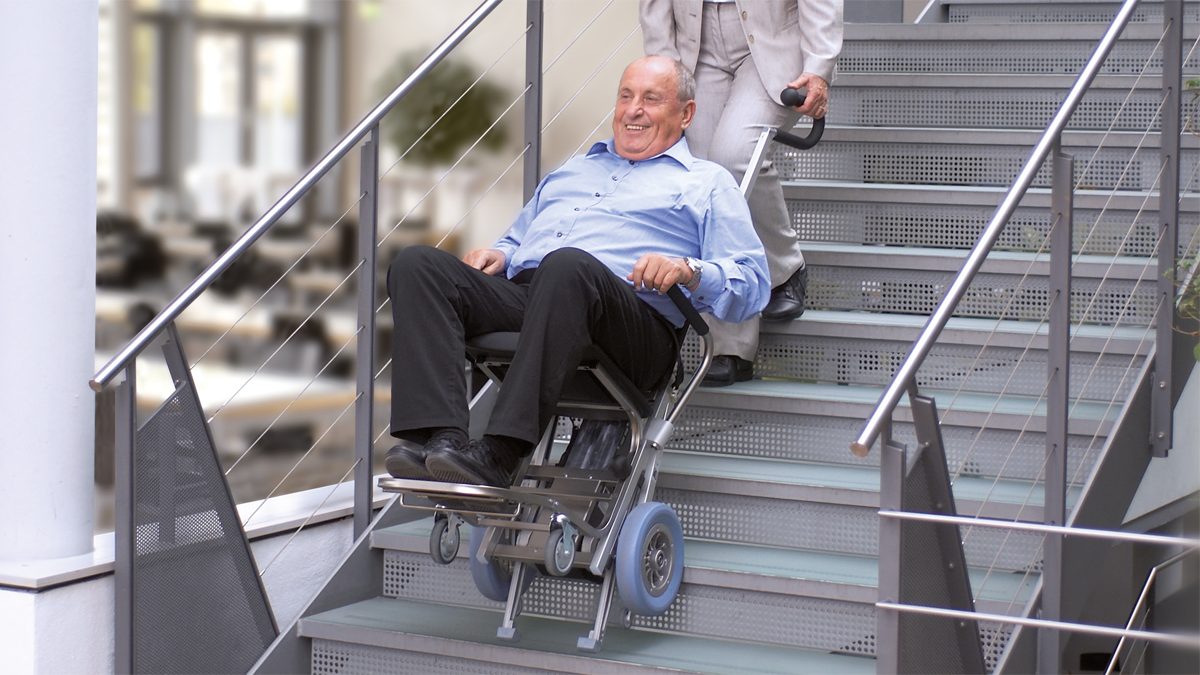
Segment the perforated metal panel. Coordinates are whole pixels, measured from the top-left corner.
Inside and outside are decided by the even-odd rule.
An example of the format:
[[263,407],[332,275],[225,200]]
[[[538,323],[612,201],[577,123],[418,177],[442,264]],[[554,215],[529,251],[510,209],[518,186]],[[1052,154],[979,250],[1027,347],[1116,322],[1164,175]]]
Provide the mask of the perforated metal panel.
[[[803,241],[895,245],[971,249],[995,213],[995,206],[962,206],[946,204],[907,204],[872,202],[788,200],[788,209],[799,238]],[[1105,211],[1076,208],[1073,219],[1074,252],[1097,255],[1153,256],[1157,241],[1157,213],[1149,211],[1140,213],[1110,209]],[[998,239],[995,250],[1035,252],[1049,247],[1045,243],[1050,227],[1050,212],[1048,208],[1018,207]],[[1179,220],[1178,255],[1183,257],[1200,224],[1194,201],[1185,199]]]
[[[839,73],[955,73],[996,74],[1078,74],[1092,55],[1096,43],[1092,41],[1069,40],[1053,41],[1005,41],[971,40],[955,41],[883,40],[848,40],[838,60]],[[1103,74],[1138,74],[1142,72],[1160,74],[1162,66],[1161,51],[1155,51],[1155,41],[1123,40],[1117,42],[1099,72]],[[1185,72],[1193,72],[1200,67],[1200,57],[1194,54],[1185,64]]]
[[[1120,4],[1114,2],[1098,3],[960,4],[948,5],[950,23],[1010,24],[1045,23],[1097,23],[1110,24]],[[1130,23],[1146,23],[1161,24],[1163,17],[1163,3],[1140,3],[1135,9],[1130,19]],[[1184,8],[1185,25],[1200,21],[1200,7],[1194,3],[1185,3]]]
[[[889,384],[912,346],[907,342],[842,338],[764,334],[760,338],[754,373],[761,378],[780,378],[816,382],[885,386]],[[1046,386],[1047,352],[1011,348],[989,347],[985,349],[969,345],[937,344],[918,370],[918,387],[942,390],[1039,396]],[[1071,397],[1095,400],[1123,400],[1142,361],[1141,357],[1093,354],[1073,352],[1071,356]]]
[[985,666],[989,672],[994,672],[1012,635],[1012,625],[989,622],[979,622],[979,632],[983,650]]
[[[1040,87],[1032,82],[1029,89],[988,88],[834,87],[830,89],[829,123],[862,126],[1016,129],[1043,129],[1060,107],[1067,89]],[[1135,90],[1132,95],[1127,91],[1089,90],[1070,119],[1066,128],[1084,130],[1128,130],[1133,131],[1158,130],[1160,126],[1161,91]]]
[[[682,412],[668,447],[679,450],[820,463],[879,466],[878,452],[859,459],[848,452],[849,445],[861,429],[862,421],[854,418],[825,417],[735,409],[690,406]],[[1045,458],[1045,439],[1043,433],[996,429],[979,429],[944,425],[942,429],[950,470],[955,474],[1035,481],[1041,477]],[[1104,437],[1068,436],[1068,476],[1074,478],[1073,486],[1086,480],[1104,442]],[[894,437],[914,448],[915,434],[911,424],[897,422],[893,428]],[[950,400],[938,401],[942,407],[949,407]]]
[[[829,180],[876,183],[996,186],[1009,187],[1029,157],[1031,148],[1022,146],[971,144],[930,144],[895,142],[872,143],[836,140],[825,140],[812,149],[802,152],[776,145],[773,155],[775,166],[784,180]],[[1149,190],[1155,187],[1159,173],[1160,161],[1157,148],[1144,147],[1140,149],[1105,147],[1096,152],[1080,148],[1065,148],[1066,152],[1076,154],[1075,178],[1081,189]],[[1183,149],[1180,154],[1181,176],[1190,176],[1196,168],[1197,154],[1194,149]],[[1031,183],[1036,187],[1049,187],[1050,175],[1048,164],[1044,164]]]
[[132,603],[132,671],[139,673],[207,673],[246,672],[276,636],[274,620],[201,413],[190,384],[184,383],[151,417],[137,433],[132,479],[134,546],[131,575]]
[[398,650],[319,639],[312,639],[312,675],[396,674],[433,675],[538,675],[558,672],[459,658],[444,654],[434,654]]
[[[695,491],[658,488],[655,499],[671,505],[680,518],[685,536],[705,539],[870,557],[878,556],[878,517],[875,509],[814,502],[800,502]],[[1024,571],[1039,562],[1041,536],[977,528],[964,544],[969,565],[984,568],[992,567],[1004,571]]]
[[[810,265],[806,304],[811,308],[826,310],[849,310],[930,315],[953,282],[954,273],[872,268],[847,268]],[[1147,325],[1153,318],[1156,307],[1153,282],[1116,280],[1103,281],[1077,278],[1072,281],[1071,306],[1071,321],[1109,325]],[[1048,294],[1047,278],[1026,278],[1023,283],[1017,275],[979,274],[967,290],[955,313],[958,317],[999,318],[1040,321],[1045,316]]]
[[665,631],[760,642],[866,655],[874,655],[874,643],[868,638],[874,631],[875,621],[873,605],[683,584],[675,601],[665,613],[658,617],[635,617],[635,625]]

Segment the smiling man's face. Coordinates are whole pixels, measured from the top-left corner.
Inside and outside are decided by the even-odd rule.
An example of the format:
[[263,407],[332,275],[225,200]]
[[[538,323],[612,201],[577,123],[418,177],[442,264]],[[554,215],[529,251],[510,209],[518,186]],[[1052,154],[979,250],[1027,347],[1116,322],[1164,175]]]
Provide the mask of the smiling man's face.
[[619,155],[630,160],[646,159],[662,153],[676,143],[690,124],[695,108],[695,101],[679,102],[677,95],[675,66],[671,60],[663,57],[647,57],[631,63],[622,75],[613,121],[614,145]]

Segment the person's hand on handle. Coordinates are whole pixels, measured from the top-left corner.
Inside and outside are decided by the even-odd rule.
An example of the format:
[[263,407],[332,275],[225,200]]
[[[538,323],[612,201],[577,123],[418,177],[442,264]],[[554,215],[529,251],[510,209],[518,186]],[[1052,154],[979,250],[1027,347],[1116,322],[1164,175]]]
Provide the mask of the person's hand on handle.
[[677,283],[686,286],[692,280],[692,271],[682,258],[667,257],[656,253],[649,253],[642,256],[635,264],[633,270],[627,277],[633,284],[635,290],[650,289],[657,290],[660,295],[666,293],[671,286]]
[[806,89],[807,95],[802,105],[795,108],[798,112],[814,119],[820,119],[824,117],[827,111],[828,101],[828,83],[818,75],[806,72],[787,86],[791,89]]
[[462,260],[466,264],[489,275],[495,275],[499,273],[504,269],[506,261],[506,257],[504,253],[495,249],[481,249],[470,252]]

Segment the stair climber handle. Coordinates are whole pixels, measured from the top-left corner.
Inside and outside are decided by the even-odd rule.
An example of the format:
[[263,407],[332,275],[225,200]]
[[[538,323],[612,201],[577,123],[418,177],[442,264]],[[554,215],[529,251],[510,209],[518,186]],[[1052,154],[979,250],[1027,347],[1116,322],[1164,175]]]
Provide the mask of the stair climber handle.
[[[815,146],[819,141],[825,128],[825,117],[818,119],[813,119],[813,124],[808,136],[802,138],[798,136],[779,130],[774,139],[777,142],[799,150],[806,150]],[[780,97],[783,104],[793,107],[802,106],[807,96],[796,89],[786,88],[781,92]]]
[[693,328],[699,336],[703,336],[708,333],[709,327],[700,314],[694,307],[680,289],[679,284],[674,284],[668,289],[667,294],[677,307],[683,314],[687,323]]

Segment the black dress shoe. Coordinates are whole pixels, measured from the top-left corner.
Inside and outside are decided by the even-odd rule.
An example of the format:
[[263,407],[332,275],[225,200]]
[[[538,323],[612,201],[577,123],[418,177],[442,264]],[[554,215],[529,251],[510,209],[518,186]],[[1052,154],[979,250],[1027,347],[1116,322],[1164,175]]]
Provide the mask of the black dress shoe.
[[449,439],[442,438],[429,441],[424,447],[409,441],[402,440],[388,451],[385,457],[385,467],[389,474],[396,478],[420,480],[434,480],[433,476],[426,468],[425,461],[432,449],[454,444]]
[[427,469],[438,481],[507,487],[512,486],[512,475],[520,460],[508,453],[491,447],[482,440],[471,440],[459,449],[443,449],[431,452],[426,460]]
[[807,284],[807,273],[806,266],[802,266],[795,272],[784,283],[772,290],[770,301],[761,313],[761,317],[764,321],[775,322],[782,322],[791,321],[801,316],[805,310],[805,299]]
[[728,386],[736,382],[749,381],[753,375],[753,362],[733,355],[719,355],[714,358],[705,377],[701,382],[701,386],[712,387]]

